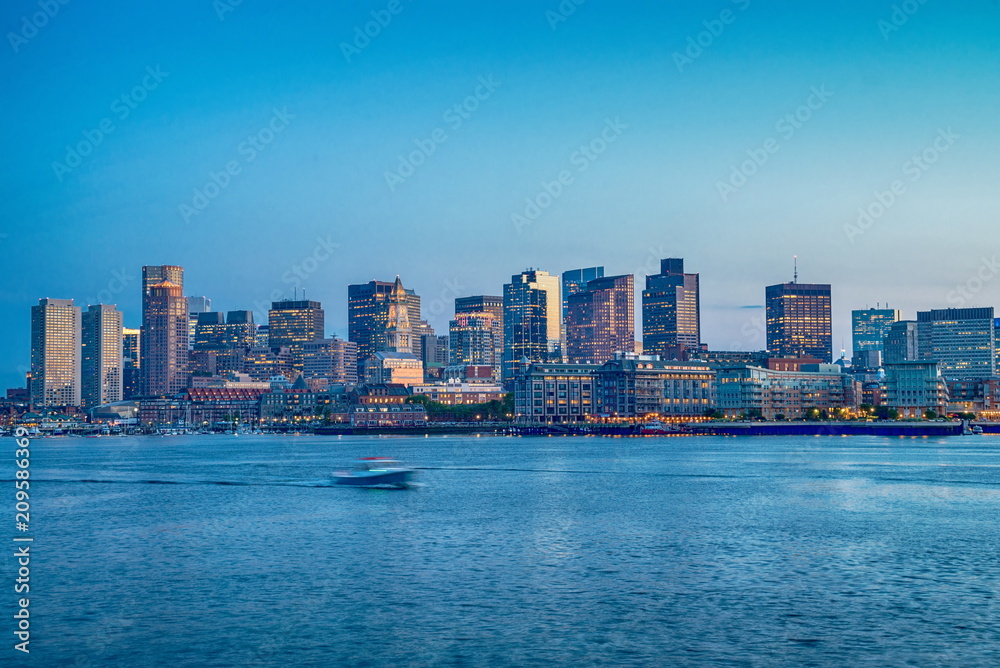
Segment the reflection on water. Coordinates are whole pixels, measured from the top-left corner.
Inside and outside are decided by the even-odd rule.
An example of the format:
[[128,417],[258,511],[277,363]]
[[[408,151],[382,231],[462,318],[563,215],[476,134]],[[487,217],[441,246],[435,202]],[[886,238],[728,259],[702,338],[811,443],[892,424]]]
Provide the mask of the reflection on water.
[[[634,665],[997,665],[1000,647],[997,601],[1000,564],[994,533],[1000,510],[1000,442],[985,438],[918,439],[842,438],[398,438],[253,436],[42,440],[33,443],[33,626],[32,665],[185,666],[217,665],[414,666]],[[329,475],[358,456],[394,456],[421,468],[415,490],[391,491],[333,488]],[[22,660],[7,646],[2,657],[13,666]],[[11,461],[3,460],[0,478],[12,479]]]

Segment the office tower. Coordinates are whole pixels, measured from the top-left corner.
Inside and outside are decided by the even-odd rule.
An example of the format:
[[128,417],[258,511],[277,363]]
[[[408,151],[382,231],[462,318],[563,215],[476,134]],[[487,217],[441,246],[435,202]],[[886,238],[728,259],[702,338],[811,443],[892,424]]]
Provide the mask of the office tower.
[[335,338],[315,340],[304,345],[304,369],[303,374],[306,379],[320,381],[321,386],[357,384],[358,380],[357,369],[357,345],[353,342],[346,341]]
[[254,337],[254,343],[253,347],[260,348],[265,348],[268,346],[269,338],[269,329],[268,325],[257,325]]
[[303,369],[305,344],[325,337],[325,314],[320,302],[303,300],[284,300],[273,302],[268,314],[269,324],[269,348],[289,347],[293,368],[300,373]]
[[498,320],[494,313],[484,311],[478,312],[473,311],[457,313],[454,320],[449,322],[450,363],[455,365],[474,366],[478,365],[489,366],[499,369],[502,363],[502,347],[499,356],[496,344]]
[[584,289],[569,296],[566,324],[566,355],[569,363],[603,364],[620,352],[634,352],[635,335],[634,326],[634,276],[626,275],[599,278],[589,281]]
[[131,399],[141,394],[140,364],[141,336],[141,329],[123,328],[122,333],[123,375],[122,379],[123,391],[123,399]]
[[437,342],[437,336],[435,331],[425,320],[421,320],[415,323],[411,323],[410,337],[412,354],[423,361],[426,369],[428,363],[428,359],[433,360],[435,353]]
[[917,331],[919,356],[922,361],[938,361],[942,376],[948,381],[985,379],[995,376],[997,372],[995,320],[993,307],[978,308],[942,309],[917,313]]
[[510,283],[504,285],[504,334],[503,377],[506,383],[513,379],[515,366],[525,357],[530,362],[560,362],[562,358],[561,322],[562,307],[560,279],[543,271],[529,270],[513,276]]
[[493,316],[494,322],[494,350],[495,367],[498,379],[502,364],[504,344],[503,298],[499,296],[479,295],[467,297],[459,297],[455,299],[455,311],[456,319],[462,314],[487,313]]
[[853,356],[852,365],[856,367],[874,368],[881,366],[881,362],[884,357],[884,344],[891,325],[901,319],[899,310],[874,308],[876,309],[852,310],[852,344]]
[[142,267],[142,280],[143,296],[149,295],[152,286],[166,281],[177,285],[183,288],[183,279],[184,271],[182,267],[173,265],[155,265]]
[[398,276],[394,282],[371,281],[367,284],[348,285],[348,339],[358,344],[359,362],[379,351],[402,352],[413,352],[413,338],[412,325],[421,325],[421,299],[414,291],[405,289]]
[[189,321],[189,346],[193,347],[196,334],[196,328],[199,314],[211,311],[211,300],[205,296],[197,297],[188,296]]
[[140,339],[141,349],[141,393],[147,396],[166,396],[175,394],[185,389],[188,383],[188,355],[189,317],[187,299],[183,295],[183,285],[167,280],[147,285],[146,278],[154,274],[180,275],[181,281],[183,270],[179,267],[144,267],[143,327]]
[[82,314],[82,353],[81,358],[82,406],[88,408],[123,400],[123,333],[122,314],[114,305],[90,305],[88,310]]
[[661,259],[660,273],[646,276],[644,289],[642,293],[642,334],[643,354],[658,355],[665,359],[685,359],[689,350],[697,350],[700,346],[700,299],[699,274],[684,274],[684,260],[679,258]]
[[74,306],[73,300],[53,299],[39,299],[39,304],[31,307],[31,378],[30,393],[32,405],[36,408],[52,406],[81,406],[81,308]]
[[224,316],[219,312],[199,313],[195,339],[192,349],[192,372],[204,375],[213,375],[231,372],[242,372],[247,351],[256,345],[257,326],[254,324],[253,311],[230,311]]
[[894,364],[919,360],[918,333],[917,321],[906,321],[900,320],[890,324],[886,331],[883,347],[883,364]]
[[439,366],[447,366],[451,364],[450,353],[450,339],[449,335],[439,335],[437,338],[437,347],[433,363]]
[[781,358],[812,357],[830,364],[832,356],[831,286],[827,284],[804,284],[793,282],[769,286],[765,290],[767,347],[772,356]]
[[595,279],[604,277],[604,266],[584,268],[565,271],[562,275],[562,316],[564,323],[568,315],[568,300],[569,296],[578,292],[585,290],[588,282]]

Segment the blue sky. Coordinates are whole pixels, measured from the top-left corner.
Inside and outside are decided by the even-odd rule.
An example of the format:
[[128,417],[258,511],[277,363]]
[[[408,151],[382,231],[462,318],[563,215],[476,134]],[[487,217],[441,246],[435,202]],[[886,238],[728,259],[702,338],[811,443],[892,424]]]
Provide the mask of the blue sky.
[[[994,0],[911,3],[894,17],[893,2],[794,3],[757,0],[623,4],[589,0],[562,17],[559,2],[503,2],[493,6],[402,0],[392,15],[389,2],[300,3],[281,7],[249,0],[232,7],[204,0],[151,8],[141,3],[67,3],[35,31],[25,27],[41,9],[38,2],[10,2],[0,12],[0,54],[7,150],[2,169],[0,387],[20,385],[29,357],[29,308],[40,296],[117,302],[130,326],[138,326],[140,266],[172,262],[186,267],[186,293],[209,296],[218,310],[255,308],[300,286],[326,307],[328,332],[346,335],[346,284],[400,276],[424,298],[425,317],[443,334],[456,295],[497,294],[511,275],[531,266],[554,272],[603,263],[608,274],[655,271],[659,257],[678,256],[702,276],[703,337],[714,349],[761,348],[763,286],[791,279],[793,254],[799,256],[800,280],[833,283],[836,349],[849,344],[850,309],[887,302],[912,318],[917,309],[963,305],[1000,306],[996,251],[1000,7]],[[419,146],[434,147],[402,181],[389,177]],[[386,22],[363,48],[344,49],[374,16]],[[71,168],[66,147],[89,143],[103,123],[108,132]],[[202,202],[195,195],[230,165],[237,173]],[[527,200],[547,204],[529,224],[517,226],[511,216],[532,213]],[[550,202],[545,195],[563,172],[567,182]],[[858,207],[880,214],[858,228]],[[933,164],[911,162],[926,151]]]

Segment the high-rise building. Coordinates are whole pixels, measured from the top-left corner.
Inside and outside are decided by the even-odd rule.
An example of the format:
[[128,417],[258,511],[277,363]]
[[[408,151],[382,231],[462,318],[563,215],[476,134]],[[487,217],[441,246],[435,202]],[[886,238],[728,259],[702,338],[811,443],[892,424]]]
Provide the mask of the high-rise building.
[[[852,310],[852,346],[853,353],[852,366],[869,368],[881,366],[881,360],[884,356],[884,346],[886,337],[892,324],[900,320],[900,311],[893,309],[870,309]],[[878,363],[873,364],[877,359]]]
[[325,314],[320,302],[304,300],[285,300],[273,302],[268,314],[269,348],[289,347],[293,368],[300,373],[303,369],[305,344],[325,337]]
[[196,335],[196,329],[199,314],[211,311],[211,299],[203,296],[199,297],[188,296],[189,320],[189,345],[193,348]]
[[588,282],[585,289],[569,296],[568,303],[569,307],[566,323],[566,355],[569,363],[603,364],[620,352],[634,352],[635,337],[634,324],[634,276],[629,274],[595,279]]
[[192,346],[192,372],[204,375],[214,375],[229,372],[241,372],[245,364],[246,353],[256,345],[257,326],[254,324],[253,311],[229,311],[225,316],[219,312],[207,312],[198,314],[195,340]]
[[506,383],[513,379],[515,366],[525,357],[530,362],[560,362],[562,358],[561,322],[562,307],[560,279],[543,271],[529,270],[512,277],[511,283],[504,285],[504,362],[503,377]]
[[123,328],[122,352],[123,356],[123,375],[122,379],[123,391],[123,399],[131,399],[141,394],[140,364],[141,338],[141,329]]
[[87,408],[123,400],[123,329],[122,314],[115,306],[100,304],[90,306],[82,315],[82,353],[81,357],[82,405]]
[[348,285],[348,339],[358,344],[359,362],[379,351],[412,353],[414,344],[412,326],[421,324],[421,299],[414,291],[404,289],[398,276],[395,282],[371,281],[367,284]]
[[604,266],[584,268],[565,271],[562,275],[562,316],[564,323],[568,315],[568,299],[571,295],[585,290],[589,281],[604,277]]
[[39,299],[39,304],[31,308],[31,376],[30,393],[32,405],[37,408],[52,406],[81,406],[81,309],[75,306],[73,300],[53,299]]
[[320,386],[357,384],[358,380],[357,369],[357,347],[355,343],[336,338],[314,340],[306,344],[304,350],[304,377],[308,380],[320,381]]
[[917,322],[900,320],[889,325],[885,337],[883,351],[883,364],[895,364],[914,361],[919,361],[918,330]]
[[[461,297],[455,298],[455,310],[456,320],[461,315],[487,313],[493,316],[494,328],[494,366],[496,370],[495,378],[499,379],[503,356],[504,342],[503,298],[499,296],[477,295],[477,296]],[[448,351],[452,350],[450,342]],[[461,363],[456,361],[451,363]]]
[[658,355],[665,359],[686,359],[687,351],[700,349],[700,297],[699,274],[684,274],[684,260],[679,258],[661,259],[660,273],[646,276],[644,289],[642,293],[642,320],[643,354]]
[[174,265],[155,265],[151,266],[144,266],[142,270],[142,280],[143,296],[149,295],[152,286],[166,281],[177,285],[183,287],[183,281],[184,271],[182,267]]
[[166,279],[156,283],[147,283],[151,276],[171,276],[183,282],[183,269],[175,266],[157,267],[143,267],[143,323],[140,341],[142,351],[140,369],[142,394],[148,396],[168,396],[183,391],[188,383],[188,355],[189,315],[187,301],[183,294],[183,284]]
[[831,286],[827,284],[807,284],[792,282],[765,287],[767,347],[772,356],[781,358],[810,357],[819,359],[826,363],[832,362]]
[[449,322],[450,363],[458,365],[477,365],[490,366],[499,369],[502,363],[502,357],[498,356],[496,344],[497,332],[497,318],[493,313],[485,311],[456,313],[455,319]]
[[941,375],[948,381],[987,379],[997,374],[996,337],[994,323],[994,310],[991,306],[978,308],[942,309],[917,313],[917,327],[919,356],[922,361],[938,361]]

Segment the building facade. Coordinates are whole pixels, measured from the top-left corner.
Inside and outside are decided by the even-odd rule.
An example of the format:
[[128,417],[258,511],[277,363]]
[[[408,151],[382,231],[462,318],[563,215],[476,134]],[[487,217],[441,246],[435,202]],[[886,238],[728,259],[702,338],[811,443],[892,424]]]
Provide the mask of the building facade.
[[73,300],[51,299],[39,299],[39,304],[31,307],[31,379],[30,388],[31,404],[36,408],[81,405],[81,309],[75,306]]
[[187,300],[183,293],[184,281],[184,269],[175,265],[143,266],[142,335],[140,339],[140,395],[159,396],[174,394],[186,389],[188,376],[188,355],[190,328],[190,319]]
[[875,309],[852,310],[852,348],[853,352],[852,365],[867,368],[876,368],[880,366],[884,357],[885,341],[892,325],[900,320],[900,311],[893,309]]
[[513,390],[516,421],[522,422],[543,423],[568,423],[585,421],[588,416],[594,413],[595,402],[594,391],[594,377],[599,365],[550,363],[518,364],[514,370]]
[[885,405],[898,411],[902,418],[920,418],[928,409],[943,414],[946,410],[949,399],[947,385],[938,363],[927,361],[913,361],[889,364],[885,365],[886,378],[885,382],[886,390]]
[[807,284],[794,282],[768,286],[765,291],[767,344],[768,351],[775,357],[815,357],[827,363],[832,361],[831,285],[825,284]]
[[325,314],[320,302],[305,300],[286,300],[273,302],[268,314],[269,348],[287,347],[291,354],[293,368],[300,373],[303,369],[305,344],[325,337]]
[[616,417],[641,417],[654,414],[666,417],[688,418],[701,416],[707,410],[715,407],[715,371],[705,362],[691,362],[661,361],[650,356],[619,356],[597,369],[594,375],[595,381],[596,413]]
[[634,352],[635,339],[634,288],[634,276],[628,275],[597,278],[588,282],[585,288],[568,296],[568,315],[566,319],[566,357],[568,362],[601,364],[611,359],[619,352]]
[[356,343],[336,338],[329,338],[314,341],[306,344],[304,356],[304,377],[308,380],[318,380],[320,387],[328,387],[334,385],[353,385],[358,383],[357,367],[358,369],[357,348]]
[[569,270],[562,273],[562,307],[563,311],[562,316],[564,323],[568,317],[569,304],[568,301],[569,296],[586,290],[588,282],[595,279],[604,277],[604,266],[593,267]]
[[124,395],[123,386],[123,327],[122,314],[114,305],[90,305],[88,310],[82,314],[82,343],[81,358],[82,406],[88,408],[121,401]]
[[967,380],[991,378],[997,375],[996,333],[994,323],[994,309],[990,307],[980,308],[942,309],[917,313],[917,332],[919,359],[923,361],[939,362],[941,375],[947,380]]
[[543,271],[529,270],[512,277],[511,283],[504,285],[504,337],[503,378],[506,383],[513,379],[515,365],[524,357],[531,362],[561,362],[563,353],[562,338],[562,311],[561,288],[559,279]]
[[660,273],[646,276],[644,289],[642,293],[642,320],[643,354],[660,355],[662,359],[685,359],[689,350],[700,349],[700,297],[699,274],[684,274],[684,260],[679,258],[661,259]]
[[774,419],[780,416],[789,419],[812,417],[809,413],[814,409],[832,415],[834,409],[854,409],[860,404],[861,386],[851,375],[840,373],[840,366],[829,364],[805,365],[801,371],[782,371],[750,366],[726,367],[718,370],[717,383],[717,407],[727,418],[737,418],[745,414],[756,414],[768,419]]

